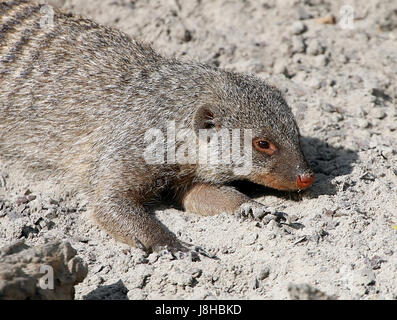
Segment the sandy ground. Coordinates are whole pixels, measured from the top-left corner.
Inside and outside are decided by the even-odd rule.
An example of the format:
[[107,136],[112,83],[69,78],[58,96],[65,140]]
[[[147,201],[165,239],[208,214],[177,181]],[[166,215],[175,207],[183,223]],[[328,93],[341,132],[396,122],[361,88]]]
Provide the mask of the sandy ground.
[[[84,282],[77,287],[76,299],[291,299],[288,288],[295,285],[307,284],[334,298],[345,299],[397,299],[397,10],[397,3],[392,0],[345,1],[297,0],[271,1],[183,0],[67,0],[58,2],[68,10],[88,16],[103,24],[116,26],[133,37],[152,43],[155,49],[166,55],[197,60],[245,73],[253,73],[277,85],[282,89],[296,116],[302,133],[305,152],[316,173],[317,180],[309,190],[299,194],[282,193],[260,187],[249,190],[259,201],[289,216],[286,222],[240,220],[227,214],[211,217],[202,217],[165,207],[155,212],[157,217],[182,240],[201,246],[213,254],[213,258],[203,257],[197,262],[189,258],[177,260],[170,255],[156,253],[149,255],[116,242],[89,221],[86,199],[81,199],[46,181],[35,181],[5,163],[0,162],[0,246],[24,237],[30,246],[54,239],[67,239],[89,265],[89,274]],[[337,18],[334,24],[324,24],[317,20],[332,14]]]

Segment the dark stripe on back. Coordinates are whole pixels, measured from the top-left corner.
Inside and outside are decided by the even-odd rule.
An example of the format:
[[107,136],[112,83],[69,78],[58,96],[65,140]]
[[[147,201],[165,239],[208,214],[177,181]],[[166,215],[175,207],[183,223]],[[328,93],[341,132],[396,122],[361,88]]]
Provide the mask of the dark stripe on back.
[[27,78],[39,62],[40,56],[43,51],[51,46],[52,42],[57,38],[57,33],[53,31],[43,35],[43,37],[38,40],[39,45],[37,49],[30,54],[29,58],[25,61],[28,63],[28,67],[19,74],[23,78]]
[[9,11],[23,3],[28,3],[28,1],[26,0],[19,0],[15,1],[1,1],[0,4],[0,15],[6,15]]
[[16,31],[15,27],[22,24],[23,22],[31,16],[36,13],[40,10],[40,6],[38,5],[33,5],[35,6],[30,6],[24,7],[24,11],[18,11],[14,16],[10,16],[10,19],[2,24],[0,27],[0,46],[5,44],[8,35]]

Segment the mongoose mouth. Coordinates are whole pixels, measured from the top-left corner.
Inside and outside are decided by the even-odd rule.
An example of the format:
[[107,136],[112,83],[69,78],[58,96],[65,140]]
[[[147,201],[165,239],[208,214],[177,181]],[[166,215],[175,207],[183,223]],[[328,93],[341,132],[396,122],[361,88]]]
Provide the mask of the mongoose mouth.
[[304,174],[298,176],[296,183],[299,189],[300,191],[309,187],[314,183],[315,179],[315,178],[314,174]]
[[297,180],[293,182],[284,181],[275,175],[271,174],[260,175],[257,179],[253,179],[255,182],[268,187],[282,191],[294,191],[307,189],[309,187],[314,183],[315,179],[314,174],[310,173],[306,173],[304,174],[298,175]]

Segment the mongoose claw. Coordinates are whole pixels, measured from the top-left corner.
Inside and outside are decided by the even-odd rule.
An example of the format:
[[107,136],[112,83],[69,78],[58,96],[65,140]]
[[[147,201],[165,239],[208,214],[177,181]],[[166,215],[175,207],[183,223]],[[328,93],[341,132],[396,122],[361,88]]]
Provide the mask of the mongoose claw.
[[216,259],[216,253],[212,253],[208,251],[207,251],[201,247],[200,246],[196,246],[194,249],[194,252],[197,254],[207,257],[207,258]]
[[160,251],[164,254],[170,254],[175,259],[180,260],[188,258],[193,262],[201,261],[200,256],[202,256],[213,259],[217,257],[208,251],[199,246],[195,246],[191,244],[179,241],[177,245],[167,246]]
[[184,246],[182,247],[172,247],[168,246],[166,247],[165,247],[159,252],[160,256],[168,256],[170,261],[171,260],[182,260],[187,258],[191,258],[191,261],[195,262],[196,261],[200,261],[200,259],[198,253]]
[[266,215],[271,213],[268,209],[268,207],[260,203],[254,201],[250,201],[241,205],[235,214],[237,218],[244,218],[242,219],[250,218],[256,220],[260,220]]
[[136,237],[134,237],[134,241],[137,248],[145,252],[149,252],[148,248],[146,248],[146,246]]

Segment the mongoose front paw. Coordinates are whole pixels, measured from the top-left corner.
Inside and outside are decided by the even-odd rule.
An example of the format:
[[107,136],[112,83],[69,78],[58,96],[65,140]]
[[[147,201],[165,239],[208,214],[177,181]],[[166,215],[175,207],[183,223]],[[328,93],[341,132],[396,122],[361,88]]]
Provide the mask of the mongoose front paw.
[[257,220],[261,220],[264,216],[271,213],[268,209],[268,207],[262,204],[255,201],[249,201],[249,202],[242,204],[237,210],[235,214],[237,218],[249,218]]

